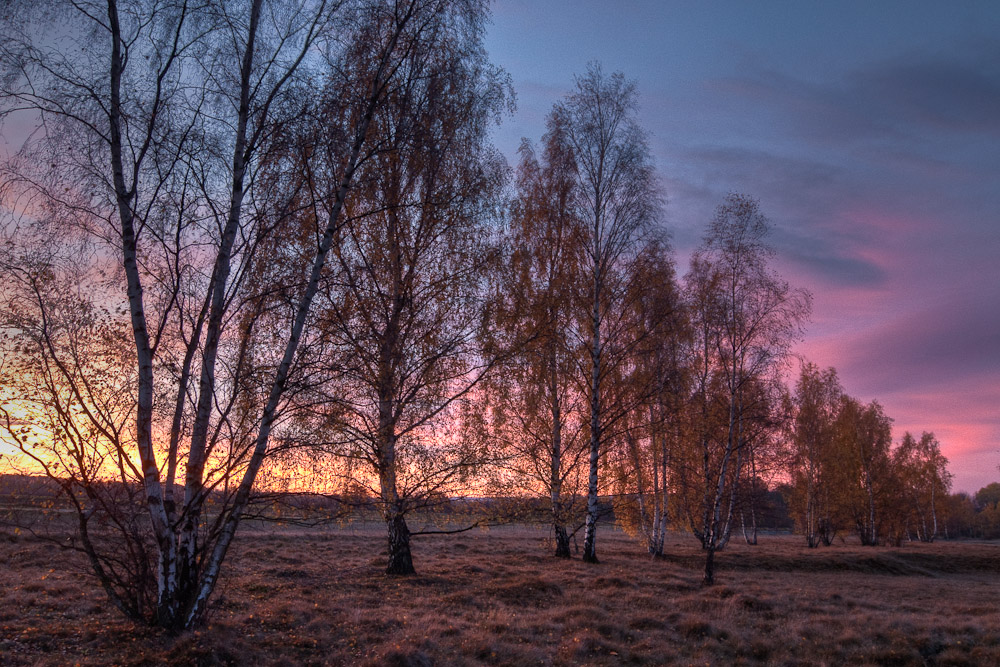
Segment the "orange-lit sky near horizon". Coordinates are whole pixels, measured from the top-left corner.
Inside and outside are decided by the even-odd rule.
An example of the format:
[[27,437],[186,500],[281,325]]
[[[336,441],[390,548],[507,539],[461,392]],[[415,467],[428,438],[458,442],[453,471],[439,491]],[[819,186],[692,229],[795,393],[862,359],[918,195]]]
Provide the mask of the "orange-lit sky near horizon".
[[663,221],[672,235],[681,274],[715,207],[729,190],[753,194],[772,221],[777,268],[791,284],[809,289],[814,297],[812,323],[797,351],[820,366],[836,366],[845,389],[861,400],[879,399],[894,422],[894,433],[934,431],[951,463],[955,489],[973,492],[1000,477],[1000,212],[1000,3],[891,0],[829,3],[639,0],[496,0],[486,42],[492,60],[511,74],[519,109],[496,133],[497,145],[513,165],[520,138],[540,139],[546,115],[593,59],[635,81],[640,92],[640,119],[647,131],[667,203]]

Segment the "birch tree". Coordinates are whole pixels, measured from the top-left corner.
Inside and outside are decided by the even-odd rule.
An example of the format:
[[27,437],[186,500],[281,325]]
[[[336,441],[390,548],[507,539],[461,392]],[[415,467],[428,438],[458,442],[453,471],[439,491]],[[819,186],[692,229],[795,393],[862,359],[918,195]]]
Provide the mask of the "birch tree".
[[488,131],[506,109],[511,96],[505,75],[489,64],[482,46],[485,12],[482,3],[443,3],[434,23],[427,23],[424,43],[414,45],[399,66],[400,85],[391,88],[371,122],[380,142],[378,152],[359,168],[329,272],[318,302],[318,327],[328,342],[329,354],[319,360],[329,372],[327,426],[340,444],[327,450],[360,464],[347,467],[355,483],[365,486],[376,499],[388,532],[388,574],[414,573],[410,536],[428,532],[411,530],[405,517],[460,489],[458,485],[485,456],[484,441],[462,425],[474,391],[495,362],[495,352],[490,350],[491,278],[498,262],[498,207],[506,166],[488,143]]
[[[69,451],[100,446],[111,453],[95,474],[116,476],[127,488],[138,485],[153,544],[155,604],[144,605],[134,589],[109,573],[122,552],[101,552],[84,538],[84,548],[111,601],[126,615],[177,632],[201,620],[266,455],[326,259],[341,225],[344,202],[358,167],[373,152],[370,125],[402,61],[441,2],[294,2],[196,3],[168,0],[126,4],[107,2],[9,4],[0,53],[4,114],[26,110],[37,115],[41,127],[19,156],[5,164],[6,206],[59,248],[81,249],[89,264],[67,263],[68,252],[39,263],[30,247],[12,254],[35,307],[36,366],[57,374],[59,387],[68,386],[73,418],[57,423]],[[300,190],[266,201],[256,187],[260,166],[269,161],[276,131],[315,103],[315,86],[338,99],[335,177],[327,191],[310,193],[323,203],[312,251],[303,265],[284,330],[277,338],[253,325],[262,287],[249,279],[263,241],[286,225]],[[37,286],[72,269],[85,299],[125,304],[107,309],[130,334],[132,350],[119,367],[131,382],[118,388],[133,407],[124,423],[94,408],[105,400],[75,356],[46,340],[54,305]],[[100,507],[93,475],[70,461],[77,474],[64,488],[77,506],[81,536]],[[271,336],[274,364],[250,368],[256,336]],[[49,475],[59,476],[61,468],[38,456]],[[22,452],[37,452],[34,442],[21,439]],[[85,422],[87,438],[69,435]]]
[[614,468],[616,518],[631,532],[641,535],[651,556],[662,557],[668,524],[670,494],[675,491],[673,484],[674,457],[682,436],[682,414],[688,390],[688,325],[674,276],[673,263],[664,247],[649,246],[637,266],[643,291],[630,305],[637,341],[629,366],[631,373],[614,377],[616,382],[625,382],[620,391],[634,394],[622,402],[631,407],[617,432],[616,443],[617,464]]
[[781,362],[787,357],[792,343],[799,337],[809,310],[810,297],[805,291],[792,289],[767,265],[774,252],[766,243],[769,221],[761,214],[757,201],[744,195],[730,194],[718,208],[701,246],[694,254],[687,280],[692,311],[695,317],[697,372],[696,400],[703,420],[697,438],[701,461],[698,512],[689,512],[693,529],[706,552],[704,584],[714,583],[714,552],[725,547],[731,535],[732,521],[740,493],[738,486],[748,454],[749,421],[763,413],[753,412],[750,399],[764,385],[777,382]]
[[890,478],[891,456],[891,420],[876,400],[866,405],[851,397],[845,395],[841,399],[836,422],[836,436],[838,440],[838,448],[847,464],[846,478],[849,482],[844,489],[846,510],[854,524],[862,545],[877,546],[884,535],[883,530],[885,503]]
[[621,409],[609,410],[604,382],[626,359],[632,344],[626,330],[624,302],[630,293],[629,280],[637,274],[629,269],[651,230],[659,209],[659,197],[646,138],[637,121],[637,90],[620,72],[607,76],[598,64],[591,64],[586,74],[576,79],[576,90],[554,108],[552,123],[558,125],[575,162],[577,177],[572,208],[581,228],[586,284],[579,289],[581,307],[588,313],[585,326],[586,358],[581,370],[586,373],[589,408],[589,471],[583,560],[597,563],[596,534],[599,511],[599,465],[606,431],[628,412]]
[[907,431],[893,453],[893,469],[900,495],[900,505],[894,510],[903,515],[906,532],[911,535],[915,532],[918,540],[932,543],[938,534],[940,509],[950,490],[951,476],[947,469],[947,458],[940,452],[940,445],[932,433],[924,432],[918,441]]
[[587,452],[584,436],[584,396],[577,381],[576,367],[579,318],[573,302],[574,289],[580,275],[581,260],[580,230],[572,208],[577,169],[558,124],[550,121],[540,158],[528,140],[522,143],[517,177],[518,193],[510,214],[512,252],[503,277],[504,305],[500,324],[513,330],[512,342],[529,341],[513,353],[490,385],[499,418],[499,435],[508,443],[518,492],[537,493],[540,489],[549,500],[549,512],[555,543],[555,557],[570,558],[570,539],[583,524],[578,500],[582,490],[582,465]]
[[836,528],[835,509],[835,497],[838,492],[838,465],[834,426],[842,390],[835,370],[831,368],[821,371],[814,364],[806,363],[802,367],[796,386],[794,401],[795,414],[792,435],[792,478],[795,490],[794,505],[809,548],[822,544],[830,545]]

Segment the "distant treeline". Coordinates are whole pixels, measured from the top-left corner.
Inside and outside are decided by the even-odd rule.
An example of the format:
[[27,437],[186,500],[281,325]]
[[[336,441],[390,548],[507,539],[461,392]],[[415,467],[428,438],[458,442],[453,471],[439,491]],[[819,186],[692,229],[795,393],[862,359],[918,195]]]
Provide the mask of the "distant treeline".
[[[258,495],[251,504],[256,510],[250,515],[255,519],[278,523],[299,523],[318,526],[333,524],[343,525],[358,521],[381,521],[378,498],[342,497],[324,494],[275,492]],[[503,498],[444,498],[421,513],[422,520],[452,527],[501,525],[513,523],[545,525],[550,519],[550,509],[545,500],[535,497],[507,497]],[[940,537],[947,539],[1000,539],[1000,483],[993,482],[972,495],[964,492],[949,494],[942,498],[940,513]],[[34,510],[67,509],[71,506],[57,481],[39,475],[1,474],[0,479],[0,524],[15,526],[39,521]],[[758,529],[764,533],[804,534],[788,505],[797,493],[791,484],[779,484],[763,492],[758,505]],[[634,499],[626,496],[600,498],[600,513],[602,521],[628,528],[627,522],[615,515],[615,506],[621,508]],[[684,531],[683,518],[676,513],[670,519],[670,528]],[[914,532],[906,538],[920,539]]]

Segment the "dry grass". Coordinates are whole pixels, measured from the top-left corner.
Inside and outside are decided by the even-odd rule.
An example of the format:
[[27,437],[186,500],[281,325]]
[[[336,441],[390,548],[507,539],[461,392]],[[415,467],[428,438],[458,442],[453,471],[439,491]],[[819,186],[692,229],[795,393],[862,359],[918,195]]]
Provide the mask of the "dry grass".
[[4,665],[123,664],[133,665],[520,664],[740,664],[811,665],[872,664],[921,665],[1000,664],[1000,545],[985,543],[914,544],[895,549],[843,545],[808,551],[797,537],[764,537],[757,548],[735,543],[718,557],[717,587],[700,587],[701,554],[690,536],[672,535],[666,560],[652,562],[632,540],[607,528],[598,536],[599,566],[550,558],[544,532],[507,528],[451,537],[422,538],[414,544],[420,576],[398,579],[383,575],[383,537],[374,530],[303,532],[290,529],[241,534],[206,628],[175,638],[132,626],[109,610],[76,556],[29,539],[0,537],[0,660]]

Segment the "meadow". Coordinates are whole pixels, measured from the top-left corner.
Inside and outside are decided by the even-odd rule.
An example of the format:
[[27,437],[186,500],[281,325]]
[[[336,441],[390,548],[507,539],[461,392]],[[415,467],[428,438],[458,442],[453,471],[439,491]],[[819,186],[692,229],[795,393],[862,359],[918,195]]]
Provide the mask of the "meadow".
[[128,623],[109,607],[78,555],[27,535],[0,534],[0,661],[5,665],[523,665],[627,664],[920,665],[1000,664],[1000,544],[967,541],[864,548],[848,540],[810,551],[799,536],[763,536],[756,547],[736,539],[718,557],[717,586],[700,585],[702,560],[699,546],[689,535],[670,534],[666,559],[651,560],[637,541],[608,526],[598,534],[599,565],[553,559],[545,529],[502,527],[451,536],[416,537],[413,550],[419,575],[403,579],[384,575],[384,538],[376,525],[317,530],[274,527],[242,530],[205,627],[176,637]]

